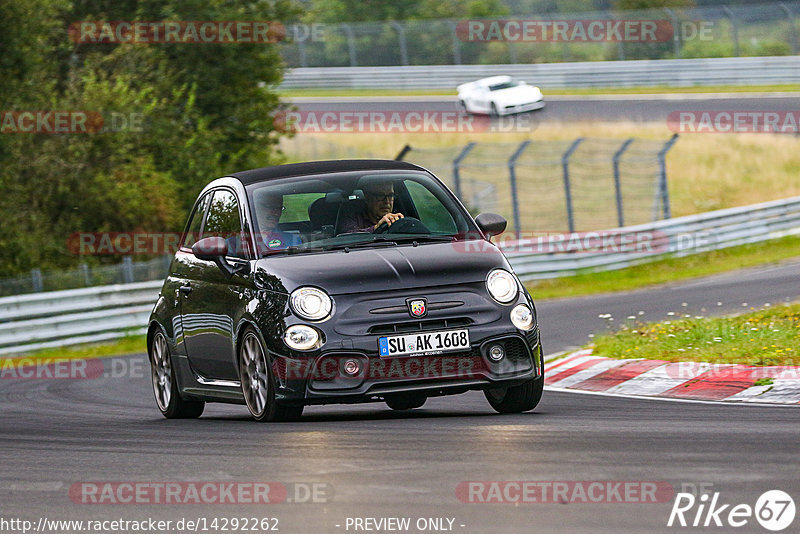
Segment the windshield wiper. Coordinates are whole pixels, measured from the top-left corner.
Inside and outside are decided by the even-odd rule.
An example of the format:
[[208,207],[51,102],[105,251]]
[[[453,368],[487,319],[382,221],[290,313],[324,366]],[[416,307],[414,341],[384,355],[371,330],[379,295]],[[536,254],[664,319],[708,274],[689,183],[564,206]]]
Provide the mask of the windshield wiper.
[[410,241],[419,242],[451,242],[457,240],[454,236],[438,235],[406,235],[402,236],[393,236],[393,240],[406,242]]
[[266,250],[262,252],[261,257],[266,257],[281,254],[286,254],[291,255],[299,253],[312,252],[319,252],[325,250],[323,247],[313,247],[295,246],[291,246],[286,248],[280,249]]
[[344,249],[346,252],[348,249],[359,248],[368,248],[376,246],[380,247],[385,246],[397,246],[397,242],[385,238],[386,237],[382,237],[377,237],[373,240],[369,241],[360,241],[353,243],[349,243],[330,245],[323,248],[326,250],[339,250]]

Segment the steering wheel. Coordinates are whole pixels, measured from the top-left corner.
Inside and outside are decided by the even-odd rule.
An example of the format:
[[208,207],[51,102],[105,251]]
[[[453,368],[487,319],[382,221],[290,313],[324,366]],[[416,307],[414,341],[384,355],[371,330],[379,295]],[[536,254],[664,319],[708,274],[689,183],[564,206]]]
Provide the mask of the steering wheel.
[[411,217],[405,217],[398,220],[390,226],[387,223],[383,223],[372,232],[375,234],[431,234],[430,230],[418,219]]

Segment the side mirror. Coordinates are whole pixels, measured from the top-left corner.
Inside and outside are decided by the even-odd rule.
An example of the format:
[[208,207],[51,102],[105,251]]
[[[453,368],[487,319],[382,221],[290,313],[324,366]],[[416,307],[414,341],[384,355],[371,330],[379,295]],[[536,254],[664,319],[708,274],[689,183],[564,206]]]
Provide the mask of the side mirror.
[[198,259],[206,261],[215,261],[228,255],[228,249],[227,242],[222,237],[216,236],[203,238],[192,246],[192,252]]
[[248,262],[231,265],[224,259],[229,253],[228,244],[224,238],[217,236],[203,238],[192,246],[192,252],[198,259],[206,261],[213,261],[229,278],[238,273],[247,275],[250,271],[250,265]]
[[503,233],[507,226],[507,220],[503,217],[497,214],[491,213],[482,213],[477,216],[475,220],[478,226],[487,237],[491,237]]

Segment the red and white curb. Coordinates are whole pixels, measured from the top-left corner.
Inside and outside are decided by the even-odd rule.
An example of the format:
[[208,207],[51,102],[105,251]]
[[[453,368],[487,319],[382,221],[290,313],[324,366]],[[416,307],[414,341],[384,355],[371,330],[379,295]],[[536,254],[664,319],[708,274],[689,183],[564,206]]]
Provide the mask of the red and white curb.
[[592,350],[582,350],[545,363],[545,385],[557,389],[570,389],[619,395],[644,396],[710,401],[720,401],[786,404],[800,404],[800,366],[779,366],[761,367],[733,364],[715,364],[691,362],[668,362],[661,360],[627,359],[613,359],[592,355]]

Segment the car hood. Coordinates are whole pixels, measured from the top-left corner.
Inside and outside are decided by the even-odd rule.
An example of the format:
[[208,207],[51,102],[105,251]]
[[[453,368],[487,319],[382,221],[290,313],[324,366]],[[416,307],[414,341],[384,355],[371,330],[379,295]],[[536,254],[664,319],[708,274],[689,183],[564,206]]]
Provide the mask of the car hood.
[[520,85],[518,86],[491,92],[493,99],[513,103],[523,101],[533,101],[542,98],[540,90],[536,87],[528,85]]
[[255,277],[271,289],[289,293],[298,287],[308,285],[320,287],[331,295],[404,289],[451,284],[482,282],[492,268],[510,269],[508,262],[495,246],[482,240],[447,243],[427,243],[416,246],[408,245],[351,249],[348,253],[342,250],[305,254],[269,256],[258,261],[255,268]]

